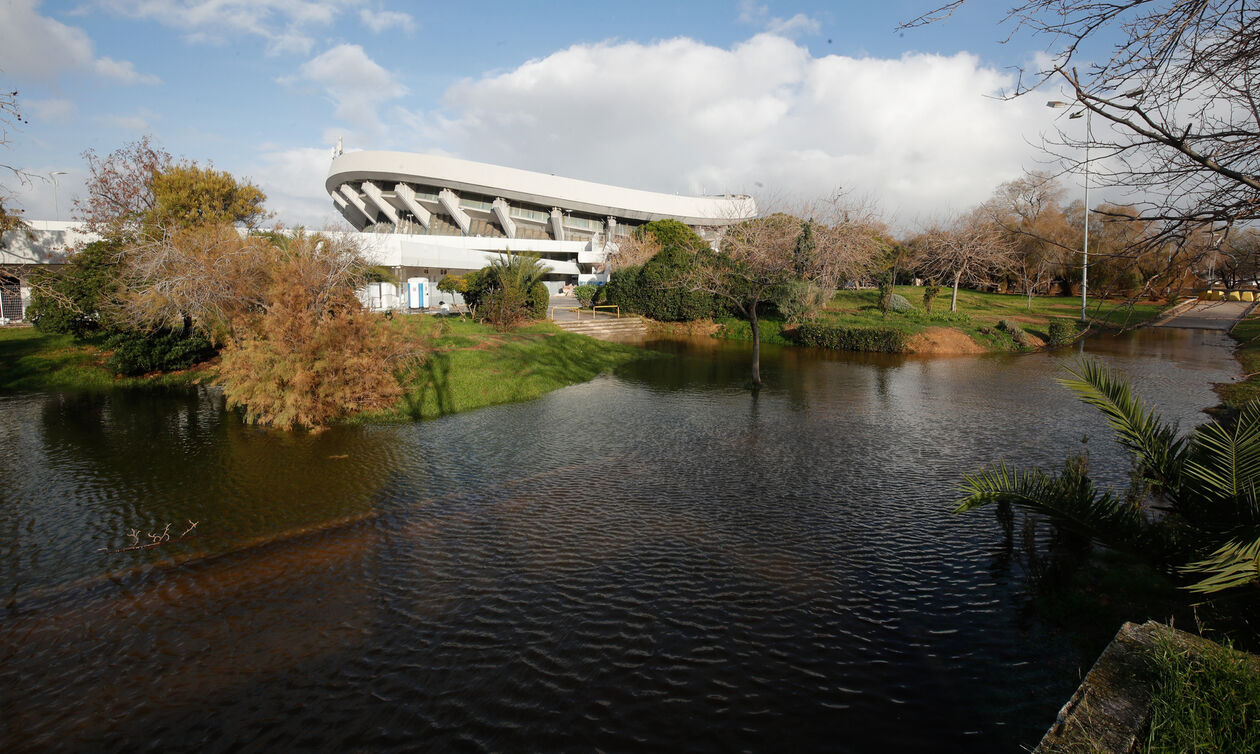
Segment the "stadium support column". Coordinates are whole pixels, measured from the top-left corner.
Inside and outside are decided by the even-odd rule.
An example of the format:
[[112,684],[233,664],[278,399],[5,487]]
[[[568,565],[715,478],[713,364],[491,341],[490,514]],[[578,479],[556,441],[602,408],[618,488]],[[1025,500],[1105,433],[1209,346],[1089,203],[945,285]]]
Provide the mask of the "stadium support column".
[[346,183],[341,185],[340,190],[343,196],[361,212],[370,224],[376,220],[377,213],[374,208],[370,210],[363,201],[359,194],[350,184]]
[[469,217],[459,206],[459,199],[457,195],[449,189],[442,189],[438,194],[439,203],[458,225],[465,236],[470,234],[471,221]]
[[330,194],[335,206],[349,223],[357,228],[361,227],[362,220],[363,216],[352,209],[348,201],[338,192],[331,192]]
[[361,186],[364,193],[371,201],[382,212],[392,221],[395,226],[400,225],[400,219],[394,207],[386,201],[379,187],[369,181],[363,181]]
[[550,222],[553,238],[558,241],[564,241],[565,237],[563,223],[563,214],[559,208],[552,208],[550,215]]
[[492,209],[504,232],[508,238],[515,238],[516,234],[516,227],[514,222],[510,216],[510,205],[502,198],[496,198],[492,204]]
[[431,213],[417,201],[415,191],[408,185],[404,183],[398,183],[394,188],[395,194],[404,204],[407,208],[426,230],[430,229],[431,217]]

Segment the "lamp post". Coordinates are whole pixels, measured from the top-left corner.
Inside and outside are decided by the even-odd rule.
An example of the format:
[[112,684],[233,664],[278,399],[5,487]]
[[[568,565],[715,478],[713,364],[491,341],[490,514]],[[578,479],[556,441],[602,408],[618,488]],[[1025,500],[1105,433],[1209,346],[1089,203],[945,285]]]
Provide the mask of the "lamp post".
[[[1088,277],[1089,221],[1090,210],[1089,205],[1089,173],[1090,167],[1089,150],[1092,139],[1092,111],[1086,109],[1070,114],[1069,119],[1077,119],[1085,115],[1087,122],[1086,128],[1087,132],[1085,147],[1084,198],[1084,232],[1081,299],[1081,321],[1086,321]],[[1053,100],[1047,102],[1047,107],[1058,109],[1071,107],[1071,103]]]
[[60,221],[59,209],[58,186],[57,176],[67,174],[67,171],[53,171],[48,174],[53,182],[54,188],[55,220]]

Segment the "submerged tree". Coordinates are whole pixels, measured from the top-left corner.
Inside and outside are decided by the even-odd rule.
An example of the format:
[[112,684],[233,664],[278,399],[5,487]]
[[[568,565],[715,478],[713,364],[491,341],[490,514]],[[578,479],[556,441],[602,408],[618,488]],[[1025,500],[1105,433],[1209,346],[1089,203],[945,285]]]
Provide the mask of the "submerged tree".
[[260,274],[247,288],[240,290],[230,306],[237,306],[233,338],[224,352],[220,373],[229,405],[240,408],[249,421],[287,429],[300,426],[318,428],[335,419],[359,411],[381,410],[390,406],[402,392],[394,373],[417,353],[415,344],[388,330],[382,317],[364,310],[354,294],[365,266],[358,250],[351,242],[318,236],[299,235],[276,245],[242,247],[252,252],[267,251],[270,263],[253,268]]
[[867,217],[857,218],[853,212],[845,212],[834,199],[828,206],[801,213],[807,216],[836,218],[833,223],[816,223],[809,231],[813,238],[813,250],[798,243],[806,224],[797,217],[781,213],[745,221],[728,228],[717,251],[705,250],[683,284],[694,290],[705,291],[726,301],[739,316],[749,322],[752,338],[752,381],[755,388],[762,384],[760,369],[760,307],[771,301],[784,286],[800,281],[831,290],[839,280],[854,278],[865,272],[882,244],[877,224]]

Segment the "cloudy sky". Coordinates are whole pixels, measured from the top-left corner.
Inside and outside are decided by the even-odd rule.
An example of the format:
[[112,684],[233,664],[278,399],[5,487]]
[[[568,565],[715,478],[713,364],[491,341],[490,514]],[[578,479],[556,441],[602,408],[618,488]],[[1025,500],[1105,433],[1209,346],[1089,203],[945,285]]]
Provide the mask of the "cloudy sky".
[[1016,39],[1002,45],[1004,3],[974,0],[942,25],[898,32],[895,26],[933,7],[933,1],[893,0],[877,3],[643,1],[426,3],[385,0],[87,0],[68,3],[0,0],[0,88],[17,91],[26,123],[10,129],[0,161],[45,177],[57,170],[67,174],[22,186],[4,174],[0,181],[31,219],[67,218],[85,178],[84,149],[108,152],[147,133],[174,155],[211,163],[261,186],[280,222],[319,225],[340,221],[323,189],[333,143],[341,136],[346,149],[398,150],[435,153],[649,190],[684,193],[744,192],[760,197],[820,197],[841,189],[877,202],[887,220],[904,229],[986,199],[997,185],[1039,165],[1033,146],[1057,115],[1043,106],[1056,92],[1004,102],[994,97],[1014,82],[1013,67],[1035,60],[1045,40]]

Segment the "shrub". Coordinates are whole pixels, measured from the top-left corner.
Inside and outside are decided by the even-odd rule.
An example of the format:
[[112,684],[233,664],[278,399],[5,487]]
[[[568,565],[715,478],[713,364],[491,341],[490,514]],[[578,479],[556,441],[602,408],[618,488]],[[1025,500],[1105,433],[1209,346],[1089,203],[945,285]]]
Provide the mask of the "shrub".
[[641,290],[638,279],[641,269],[641,265],[634,265],[614,270],[611,274],[609,281],[604,287],[606,300],[610,303],[619,306],[623,311],[641,313],[643,309],[641,299]]
[[1031,347],[1032,344],[1028,336],[1017,322],[1007,319],[1003,319],[998,322],[997,328],[1002,331],[1008,333],[1017,345],[1023,348]]
[[709,248],[708,244],[696,232],[693,228],[675,219],[664,219],[643,224],[634,230],[634,235],[640,239],[650,234],[664,248],[676,248],[688,251],[693,255]]
[[628,267],[614,271],[608,286],[608,300],[625,310],[642,314],[654,320],[668,322],[689,321],[713,316],[722,309],[715,297],[709,293],[689,290],[681,284],[696,264],[695,254],[687,248],[675,245],[665,247],[644,265]]
[[878,287],[878,306],[882,314],[886,315],[891,306],[891,297],[894,295],[893,290],[894,280],[893,273],[890,269],[880,277]]
[[438,285],[441,291],[444,285],[452,291],[462,293],[466,304],[478,320],[485,321],[500,329],[510,328],[527,319],[541,319],[546,317],[549,301],[549,292],[540,279],[551,269],[541,264],[536,257],[525,255],[509,255],[496,260],[486,267],[460,276],[448,276]]
[[160,329],[151,332],[128,330],[119,332],[108,339],[105,344],[105,349],[114,351],[105,362],[106,367],[118,375],[130,376],[183,369],[210,358],[216,353],[216,349],[205,336],[195,330],[186,335],[182,331]]
[[580,306],[587,309],[593,305],[595,297],[599,290],[599,287],[589,284],[578,285],[574,290],[574,294]]
[[807,323],[796,328],[793,336],[798,344],[836,350],[896,353],[905,351],[908,337],[905,332],[891,327],[854,327],[836,326]]
[[930,314],[932,311],[932,304],[936,297],[940,294],[941,286],[937,283],[935,279],[929,278],[926,282],[924,289],[923,300],[923,306],[925,311]]
[[1048,345],[1053,346],[1060,346],[1071,342],[1076,338],[1079,333],[1079,324],[1077,321],[1065,318],[1055,318],[1050,320],[1048,331]]
[[550,300],[550,293],[545,284],[541,282],[536,282],[530,289],[526,297],[526,309],[531,319],[538,320],[544,319],[547,317]]
[[774,303],[782,317],[788,322],[800,322],[812,317],[825,306],[834,294],[834,290],[822,287],[804,280],[794,280],[781,286],[775,299]]
[[898,313],[907,313],[914,310],[913,305],[904,297],[899,294],[894,293],[889,295],[887,305],[889,310]]
[[104,241],[97,241],[87,245],[73,256],[61,271],[39,270],[33,277],[34,283],[31,303],[26,312],[26,317],[42,332],[71,334],[80,339],[113,327],[109,313],[117,297],[119,288],[117,259],[118,244]]

